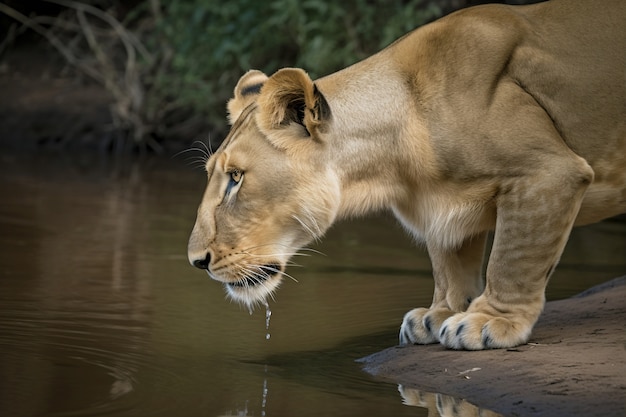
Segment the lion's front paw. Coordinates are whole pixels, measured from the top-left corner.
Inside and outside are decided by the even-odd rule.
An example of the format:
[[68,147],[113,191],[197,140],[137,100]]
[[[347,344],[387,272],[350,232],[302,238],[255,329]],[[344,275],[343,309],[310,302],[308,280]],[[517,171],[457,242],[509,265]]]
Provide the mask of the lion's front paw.
[[428,344],[435,343],[439,341],[438,337],[441,325],[453,314],[450,310],[442,308],[432,309],[422,308],[418,308],[410,311],[404,316],[400,331],[399,339],[401,345],[410,344]]
[[533,323],[521,321],[516,321],[506,318],[478,312],[466,312],[457,314],[445,320],[441,327],[439,334],[440,343],[446,347],[454,349],[477,350],[496,348],[509,348],[525,343],[530,335]]

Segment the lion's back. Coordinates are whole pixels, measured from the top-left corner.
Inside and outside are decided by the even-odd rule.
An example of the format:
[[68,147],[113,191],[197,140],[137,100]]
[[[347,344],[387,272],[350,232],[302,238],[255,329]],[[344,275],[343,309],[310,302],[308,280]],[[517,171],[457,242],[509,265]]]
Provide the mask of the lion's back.
[[626,2],[619,0],[603,2],[602,7],[589,0],[556,1],[540,4],[528,9],[527,17],[532,27],[512,57],[509,73],[549,114],[566,143],[593,165],[596,160],[602,159],[619,150],[626,154],[626,31],[623,26],[626,21]]

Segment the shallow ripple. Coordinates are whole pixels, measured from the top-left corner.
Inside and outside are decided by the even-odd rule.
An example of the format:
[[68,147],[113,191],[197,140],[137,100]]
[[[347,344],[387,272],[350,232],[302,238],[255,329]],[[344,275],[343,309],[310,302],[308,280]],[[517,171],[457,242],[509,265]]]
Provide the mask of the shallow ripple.
[[[154,408],[153,398],[156,390],[164,386],[175,387],[183,384],[185,377],[155,363],[153,355],[148,346],[149,332],[144,323],[129,319],[126,314],[119,312],[89,311],[84,312],[72,311],[44,310],[40,308],[23,308],[12,309],[4,304],[0,311],[0,363],[5,381],[10,381],[0,394],[1,404],[11,404],[11,408],[1,412],[4,406],[0,405],[0,415],[32,415],[36,414],[73,415],[123,414],[135,410],[160,412],[173,411],[166,403],[160,403],[158,409]],[[33,396],[33,389],[38,390],[40,395]]]

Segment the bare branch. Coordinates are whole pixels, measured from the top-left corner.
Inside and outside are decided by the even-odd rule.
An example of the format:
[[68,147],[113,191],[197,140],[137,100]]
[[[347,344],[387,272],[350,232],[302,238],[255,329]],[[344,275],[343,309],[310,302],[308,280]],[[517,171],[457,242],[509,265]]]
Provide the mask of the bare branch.
[[[161,153],[162,149],[156,138],[161,133],[172,131],[172,127],[188,128],[199,120],[195,115],[175,114],[182,108],[181,104],[167,96],[160,81],[171,68],[171,62],[175,53],[162,33],[157,30],[162,17],[160,0],[150,0],[150,13],[132,22],[133,27],[127,27],[112,15],[93,6],[72,0],[44,0],[67,8],[66,12],[56,17],[47,16],[27,17],[0,2],[0,11],[10,16],[26,27],[45,37],[49,42],[65,59],[68,63],[103,85],[114,99],[110,106],[113,127],[120,134],[112,143],[115,149],[122,150],[133,145]],[[137,36],[145,36],[162,44],[152,55],[139,40]]]
[[100,47],[83,13],[80,9],[77,13],[77,17],[86,40],[103,70],[102,74],[105,85],[106,88],[113,93],[116,98],[120,98],[122,94],[115,82],[115,72],[113,64],[109,60],[107,56]]
[[143,44],[116,19],[111,15],[91,5],[69,0],[44,0],[48,2],[64,6],[76,10],[82,10],[99,18],[109,24],[115,31],[125,44],[128,53],[128,49],[133,49],[126,44],[131,44],[143,57],[146,60],[151,63],[154,61],[154,57],[148,51]]
[[81,62],[59,39],[43,27],[31,19],[12,8],[0,2],[0,12],[1,12],[16,20],[47,39],[50,43],[66,60],[70,64],[78,68],[90,77],[99,82],[103,82],[101,74],[97,71]]

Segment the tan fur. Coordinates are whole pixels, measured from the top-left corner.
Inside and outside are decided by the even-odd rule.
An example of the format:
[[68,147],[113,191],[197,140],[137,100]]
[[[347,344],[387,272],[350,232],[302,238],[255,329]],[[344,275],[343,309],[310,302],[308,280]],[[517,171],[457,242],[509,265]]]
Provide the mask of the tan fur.
[[227,104],[229,123],[232,125],[246,107],[255,101],[259,93],[250,92],[246,93],[246,89],[263,85],[268,78],[263,72],[256,70],[250,70],[240,78],[233,92],[233,97]]
[[[436,287],[431,307],[412,310],[405,316],[400,333],[401,343],[440,343],[454,349],[480,349],[515,346],[527,340],[542,309],[546,283],[558,261],[573,225],[590,223],[626,211],[626,38],[622,25],[626,18],[626,2],[606,0],[601,8],[591,0],[556,0],[531,6],[491,5],[465,9],[410,33],[376,55],[343,70],[313,82],[302,69],[285,68],[268,78],[258,95],[241,93],[248,84],[265,78],[257,71],[242,77],[228,106],[233,127],[221,147],[207,162],[209,181],[189,243],[189,259],[225,285],[233,298],[249,304],[262,301],[279,285],[289,258],[302,246],[321,236],[339,218],[390,209],[412,235],[425,241],[432,263]],[[485,286],[480,272],[487,231],[495,230],[493,247],[488,261]],[[244,172],[242,181],[225,196],[232,170]]]

